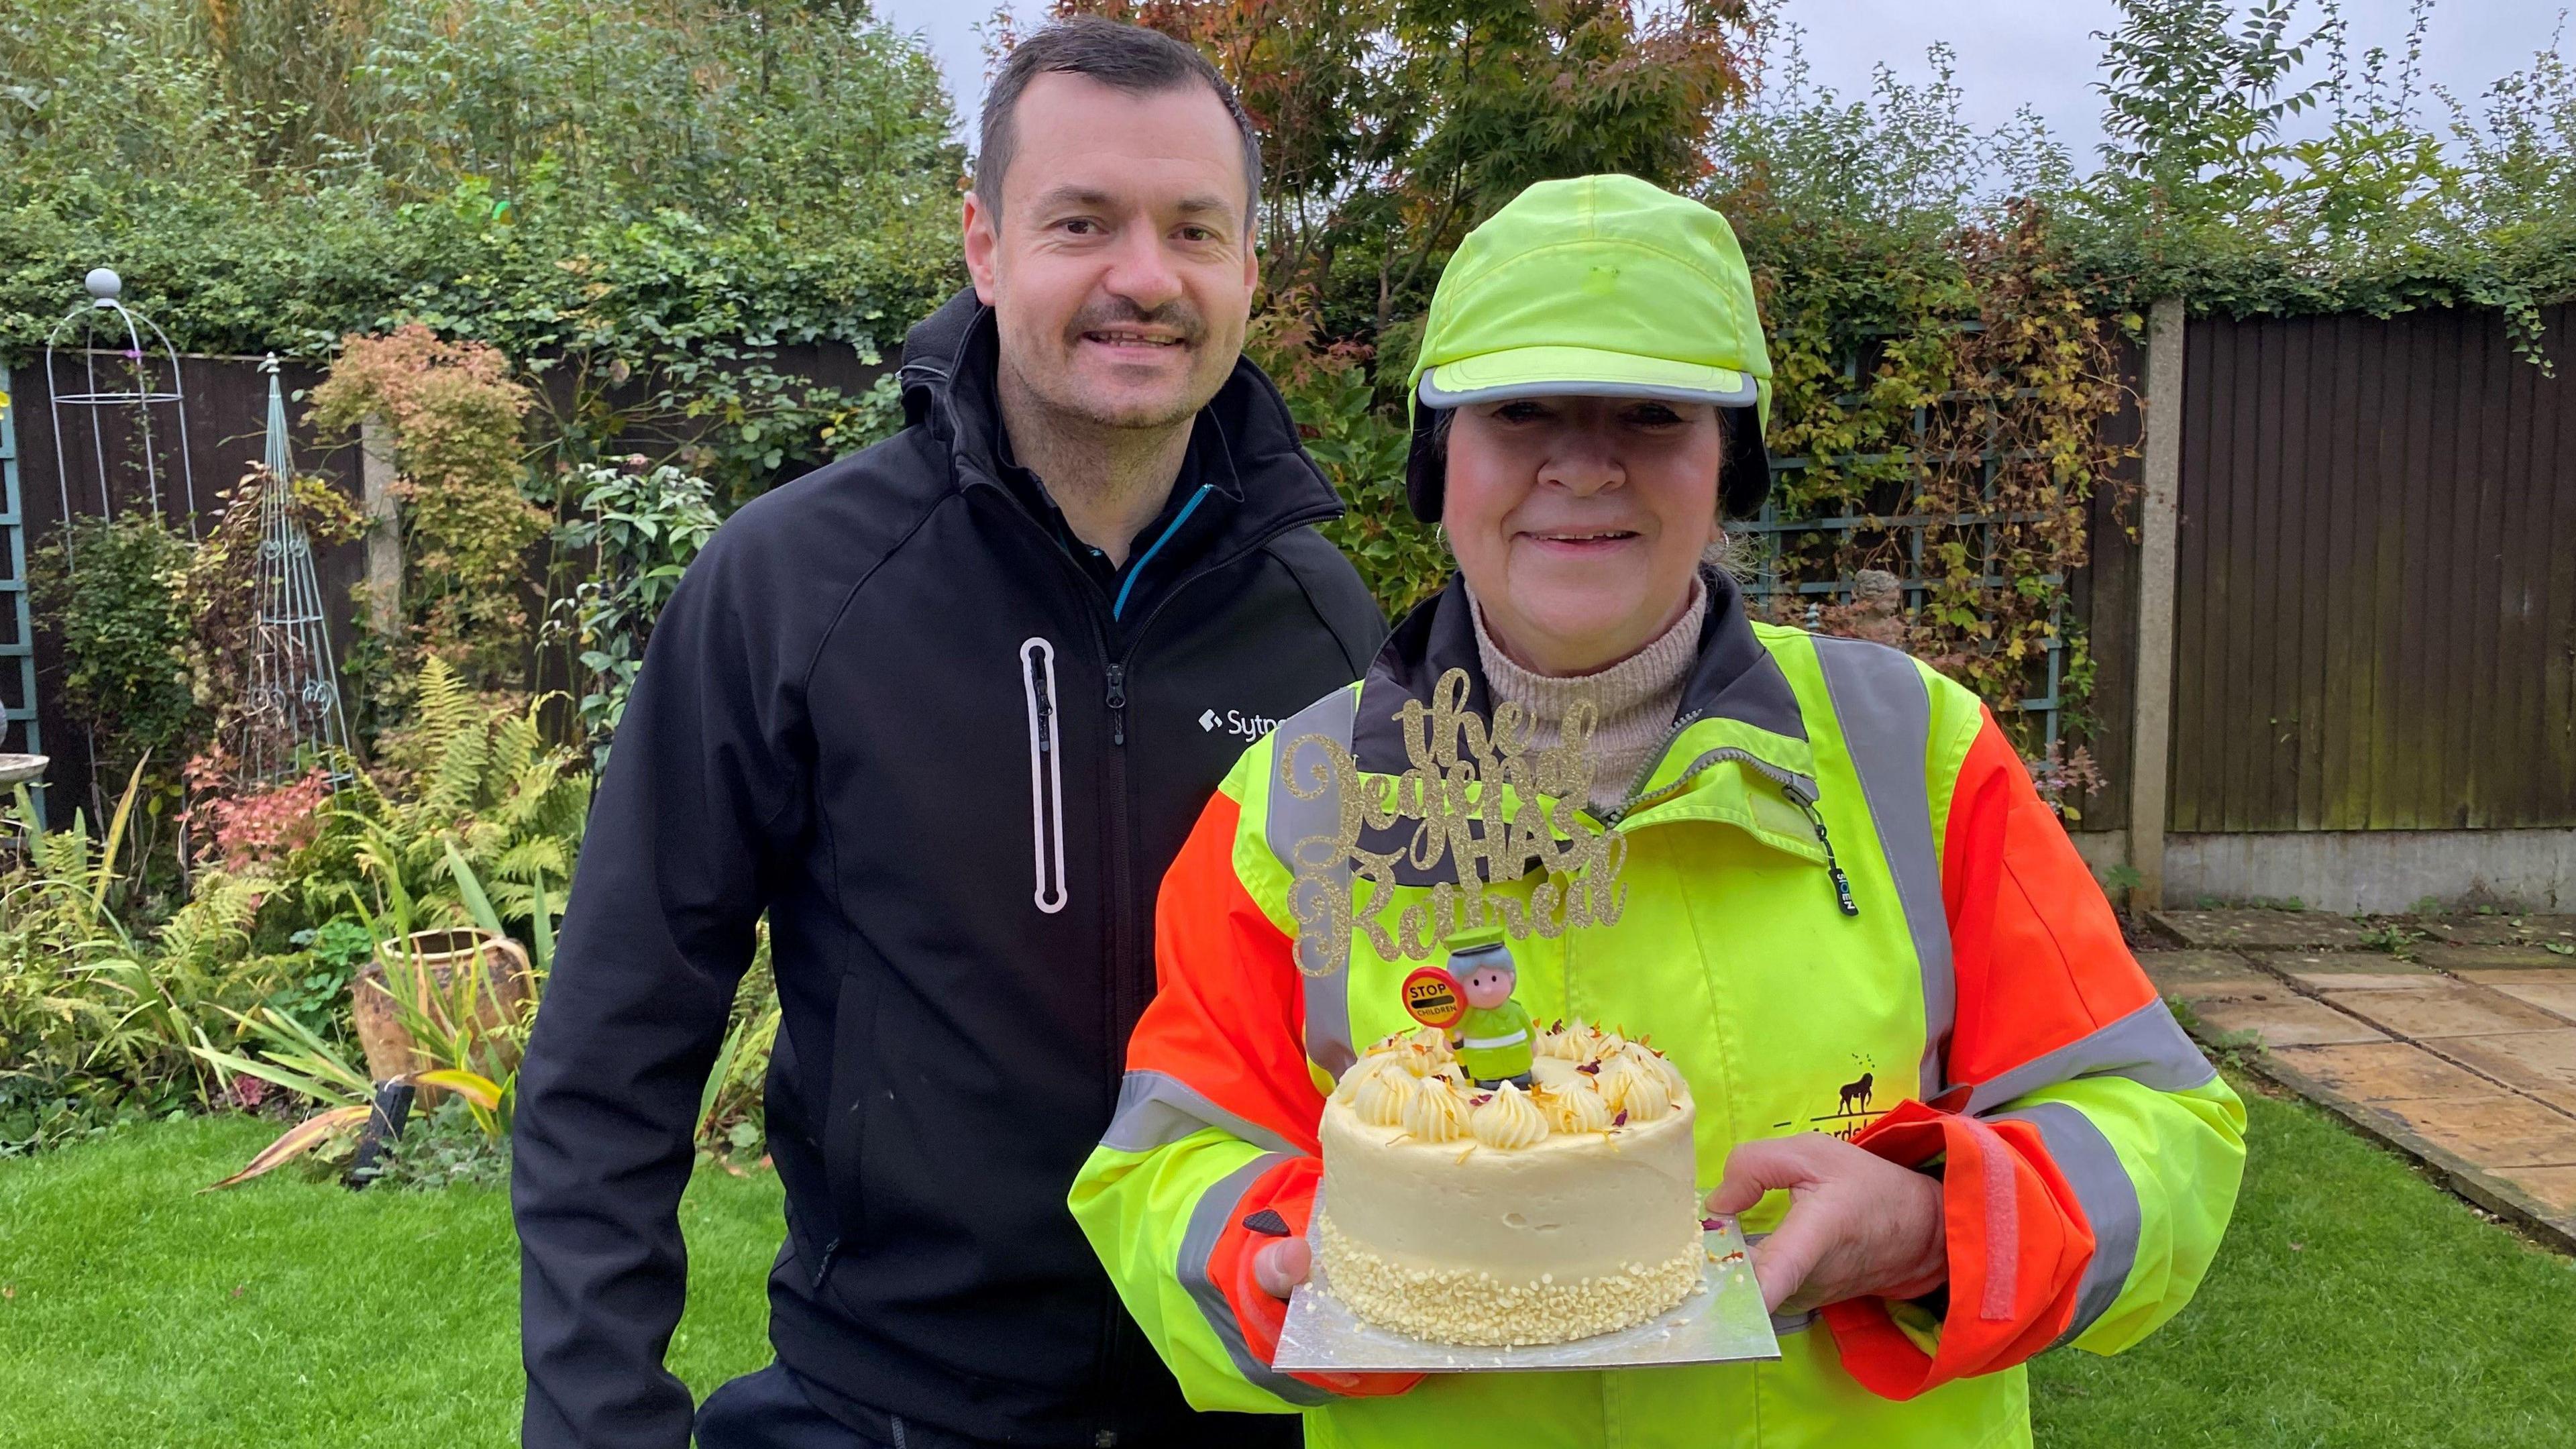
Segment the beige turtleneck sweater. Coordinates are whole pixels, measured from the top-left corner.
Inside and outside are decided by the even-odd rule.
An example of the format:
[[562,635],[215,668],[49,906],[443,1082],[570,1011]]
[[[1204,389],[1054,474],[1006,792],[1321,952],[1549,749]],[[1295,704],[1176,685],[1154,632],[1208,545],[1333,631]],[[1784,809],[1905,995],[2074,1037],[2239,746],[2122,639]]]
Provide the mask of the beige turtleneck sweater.
[[1630,657],[1595,673],[1569,677],[1545,676],[1526,669],[1506,656],[1488,631],[1481,605],[1470,599],[1482,666],[1495,703],[1514,703],[1535,717],[1534,745],[1554,745],[1567,708],[1578,698],[1590,697],[1600,714],[1591,742],[1596,763],[1590,805],[1603,814],[1624,803],[1628,790],[1671,728],[1694,662],[1710,601],[1705,582],[1694,579],[1692,603],[1668,630]]

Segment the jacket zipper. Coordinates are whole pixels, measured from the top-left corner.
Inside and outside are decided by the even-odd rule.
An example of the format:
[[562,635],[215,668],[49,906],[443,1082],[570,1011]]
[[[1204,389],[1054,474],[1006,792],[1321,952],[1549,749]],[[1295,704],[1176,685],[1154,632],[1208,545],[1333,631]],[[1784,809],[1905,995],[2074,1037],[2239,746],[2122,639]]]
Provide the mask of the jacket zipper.
[[1845,873],[1839,865],[1822,816],[1816,807],[1816,801],[1794,785],[1783,785],[1784,794],[1805,813],[1813,827],[1816,838],[1824,850],[1826,867],[1835,892],[1839,909],[1845,917],[1857,917],[1859,913]]
[[[1613,825],[1635,811],[1639,804],[1644,787],[1660,764],[1665,753],[1681,734],[1704,715],[1705,711],[1696,710],[1681,715],[1649,754],[1629,785],[1624,803],[1611,813],[1603,824]],[[1696,767],[1674,784],[1676,789],[1698,771]]]
[[1020,648],[1028,715],[1031,781],[1031,811],[1035,884],[1033,901],[1042,913],[1061,913],[1070,899],[1063,830],[1061,745],[1055,705],[1054,648],[1044,637],[1031,637]]
[[1684,774],[1651,798],[1636,794],[1660,763],[1664,750],[1701,716],[1699,711],[1682,716],[1655,751],[1632,786],[1629,800],[1602,821],[1607,826],[1614,826],[1645,805],[1650,798],[1657,801],[1675,795],[1708,766],[1727,760],[1741,762],[1772,781],[1808,820],[1825,857],[1825,865],[1842,915],[1856,918],[1859,913],[1847,876],[1840,865],[1815,796],[1810,794],[1799,777],[1741,749],[1722,748],[1698,757]]
[[[1132,663],[1159,617],[1179,594],[1200,580],[1219,573],[1286,532],[1333,515],[1338,510],[1326,507],[1291,515],[1242,546],[1174,580],[1126,637],[1124,654],[1113,653],[1112,640],[1094,611],[1094,632],[1105,662],[1105,704],[1110,716],[1112,750],[1108,762],[1112,823],[1113,925],[1108,990],[1112,1027],[1132,1013],[1115,968],[1138,933],[1131,917],[1133,858],[1126,754],[1126,718]],[[1068,556],[1065,563],[1085,588],[1091,583]],[[1123,1075],[1123,1061],[1112,1061],[1112,1085]]]

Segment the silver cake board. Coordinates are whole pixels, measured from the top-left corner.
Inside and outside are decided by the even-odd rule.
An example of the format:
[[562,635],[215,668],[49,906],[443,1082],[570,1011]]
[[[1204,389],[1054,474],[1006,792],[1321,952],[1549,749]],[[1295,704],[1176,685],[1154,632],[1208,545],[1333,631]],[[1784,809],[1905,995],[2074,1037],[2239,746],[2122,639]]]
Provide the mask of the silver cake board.
[[1718,1219],[1704,1233],[1708,1261],[1699,1287],[1677,1307],[1629,1329],[1568,1342],[1544,1345],[1484,1347],[1432,1343],[1363,1321],[1329,1290],[1318,1239],[1323,1204],[1319,1194],[1308,1232],[1313,1265],[1310,1280],[1292,1293],[1272,1365],[1285,1372],[1476,1372],[1604,1369],[1781,1358],[1778,1342],[1746,1254],[1748,1247],[1734,1218]]

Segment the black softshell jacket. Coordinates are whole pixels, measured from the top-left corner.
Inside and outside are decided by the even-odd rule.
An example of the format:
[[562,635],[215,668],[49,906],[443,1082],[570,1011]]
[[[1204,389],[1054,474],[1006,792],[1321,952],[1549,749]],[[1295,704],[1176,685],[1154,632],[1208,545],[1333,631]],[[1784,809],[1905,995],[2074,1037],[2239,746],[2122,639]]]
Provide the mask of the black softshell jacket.
[[995,463],[993,323],[967,292],[915,329],[905,345],[905,432],[752,501],[718,531],[660,617],[594,807],[550,984],[519,1085],[512,1192],[522,1244],[527,1445],[683,1449],[692,1402],[661,1362],[683,1302],[683,1247],[674,1212],[692,1166],[691,1123],[766,908],[784,1020],[767,1085],[767,1129],[786,1192],[787,1238],[769,1282],[773,1345],[830,1411],[885,1445],[1139,1446],[1293,1441],[1295,1420],[1194,1416],[1131,1323],[1065,1207],[1067,1187],[1113,1114],[1128,1033],[1154,990],[1153,911],[1159,878],[1227,768],[1269,724],[1360,674],[1380,641],[1383,621],[1352,568],[1311,526],[1339,511],[1270,381],[1245,362],[1202,416],[1194,473],[1211,488],[1136,573],[1123,612]]

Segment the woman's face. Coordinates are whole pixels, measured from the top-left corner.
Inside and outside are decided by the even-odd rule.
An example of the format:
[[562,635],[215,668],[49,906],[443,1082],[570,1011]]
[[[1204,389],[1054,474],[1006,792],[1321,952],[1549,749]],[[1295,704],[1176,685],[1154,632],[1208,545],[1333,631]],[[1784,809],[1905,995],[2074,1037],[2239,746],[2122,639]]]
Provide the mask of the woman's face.
[[1601,397],[1550,397],[1461,406],[1450,425],[1443,516],[1454,553],[1497,641],[1517,663],[1546,675],[1596,672],[1637,652],[1668,629],[1689,605],[1693,577],[1703,552],[1717,537],[1718,478],[1723,449],[1722,429],[1713,405]]

